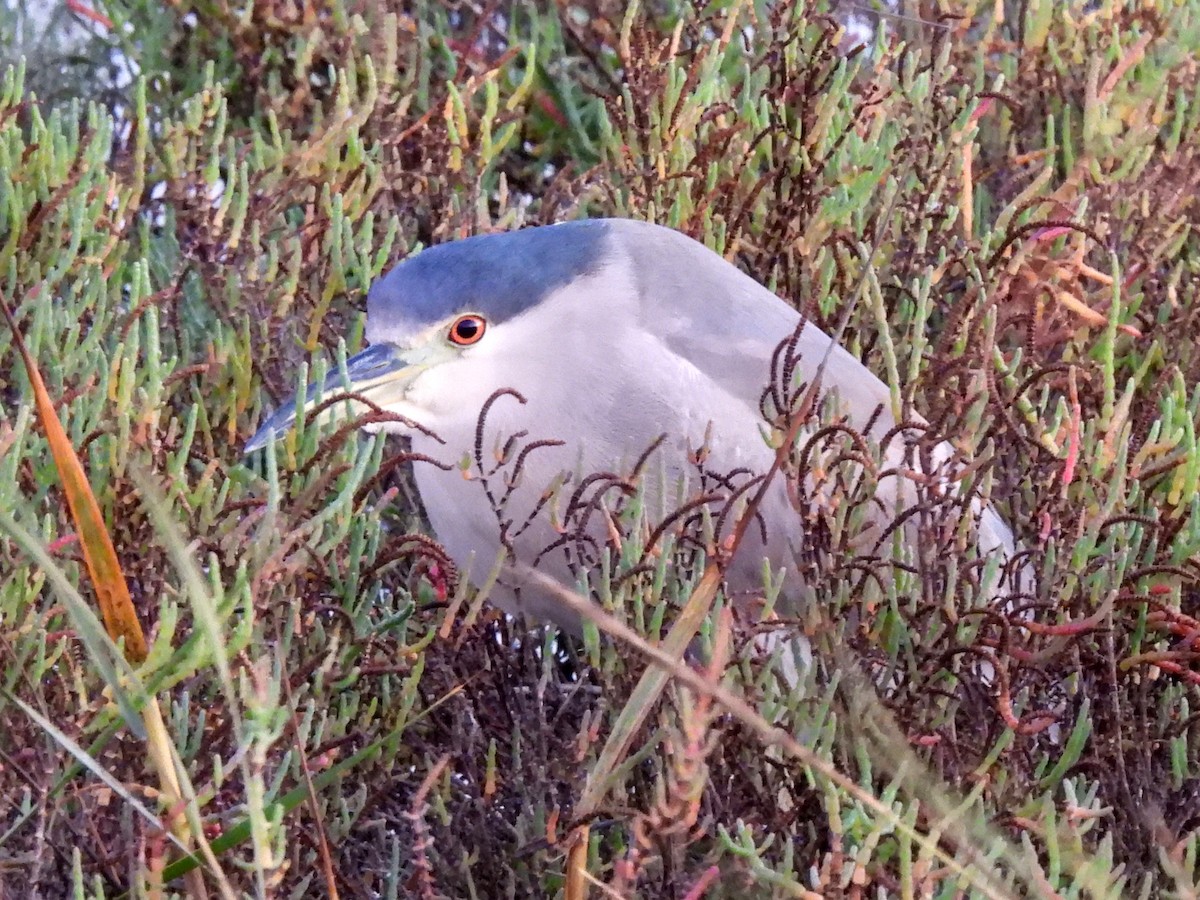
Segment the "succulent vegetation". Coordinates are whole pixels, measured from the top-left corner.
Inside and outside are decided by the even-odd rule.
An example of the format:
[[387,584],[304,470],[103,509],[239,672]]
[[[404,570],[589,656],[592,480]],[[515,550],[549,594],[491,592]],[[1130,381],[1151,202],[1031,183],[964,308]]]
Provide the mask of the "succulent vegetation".
[[[0,350],[0,897],[237,896],[509,897],[1026,896],[1198,896],[1200,880],[1200,1],[934,0],[930,2],[377,2],[72,0],[66,7],[87,41],[0,44],[0,297],[13,313]],[[947,436],[971,461],[962,494],[987,496],[1013,525],[1032,584],[1003,605],[990,600],[961,501],[929,487],[910,516],[923,536],[916,549],[861,541],[879,454],[783,377],[765,400],[808,538],[801,558],[813,602],[798,620],[768,608],[759,618],[724,608],[702,514],[643,528],[634,484],[618,483],[613,542],[576,586],[599,610],[581,642],[505,619],[463,582],[424,525],[402,443],[310,420],[264,453],[244,458],[240,447],[273,405],[362,346],[364,291],[389,265],[427,245],[472,234],[600,214],[650,219],[688,232],[775,289],[893,385],[898,419],[930,422],[914,453]],[[793,690],[766,634],[807,635],[815,661]],[[513,456],[465,461],[468,476],[513,464]],[[20,7],[2,7],[0,25],[26,27]]]

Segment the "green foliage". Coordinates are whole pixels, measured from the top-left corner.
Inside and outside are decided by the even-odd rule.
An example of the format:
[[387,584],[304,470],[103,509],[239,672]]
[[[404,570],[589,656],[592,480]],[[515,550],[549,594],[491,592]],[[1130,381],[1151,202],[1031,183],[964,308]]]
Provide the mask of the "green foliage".
[[[929,537],[902,566],[866,563],[856,547],[872,482],[841,479],[837,439],[808,450],[842,503],[810,510],[804,559],[814,614],[800,622],[743,622],[727,682],[865,793],[790,761],[676,687],[650,718],[591,832],[587,870],[623,896],[681,896],[718,866],[704,896],[833,895],[1195,894],[1200,846],[1200,671],[1193,646],[1200,623],[1200,266],[1198,248],[1200,4],[961,1],[936,21],[788,3],[468,5],[110,0],[90,73],[104,91],[48,90],[32,62],[7,69],[0,87],[0,278],[105,513],[153,649],[135,680],[106,664],[76,608],[85,583],[53,466],[8,334],[0,339],[0,699],[0,889],[96,897],[148,893],[189,864],[130,805],[134,796],[164,820],[143,746],[121,717],[146,689],[157,693],[215,859],[204,875],[216,889],[296,895],[324,888],[323,843],[343,893],[528,897],[560,890],[572,810],[644,663],[592,632],[579,649],[549,633],[535,638],[481,605],[422,527],[403,448],[345,427],[301,425],[258,459],[239,450],[269,408],[361,345],[365,288],[398,258],[452,237],[586,215],[629,215],[679,227],[726,255],[831,331],[850,308],[844,343],[893,386],[898,419],[919,412],[979,464],[967,480],[1015,525],[1037,583],[1012,611],[989,607],[965,525],[923,508]],[[644,567],[644,530],[632,526],[620,550],[586,581],[612,615],[657,639],[694,586],[698,566],[672,545]],[[808,631],[819,657],[798,693],[779,679],[785,655],[749,640],[756,627]],[[141,77],[124,87],[102,74],[133,60]]]

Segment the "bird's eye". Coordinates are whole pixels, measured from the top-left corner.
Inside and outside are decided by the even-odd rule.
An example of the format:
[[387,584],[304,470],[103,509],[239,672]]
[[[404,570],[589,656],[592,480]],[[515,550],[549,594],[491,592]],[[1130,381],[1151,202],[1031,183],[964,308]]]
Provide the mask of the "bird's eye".
[[449,330],[448,337],[452,343],[462,346],[468,346],[480,341],[486,329],[486,320],[479,315],[471,314],[462,315],[452,323]]

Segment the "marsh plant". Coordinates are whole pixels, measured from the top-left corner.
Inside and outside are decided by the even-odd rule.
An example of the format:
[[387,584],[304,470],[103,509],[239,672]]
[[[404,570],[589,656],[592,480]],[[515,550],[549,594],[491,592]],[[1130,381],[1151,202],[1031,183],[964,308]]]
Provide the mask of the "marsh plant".
[[[58,90],[7,41],[0,85],[0,294],[14,316],[0,340],[0,897],[253,896],[583,897],[904,896],[1196,896],[1200,889],[1200,447],[1200,1],[864,2],[473,2],[76,2],[65,8],[88,34],[84,87]],[[528,511],[505,510],[505,481],[547,435],[527,434],[464,461],[428,459],[346,422],[306,421],[265,452],[243,458],[242,446],[272,407],[361,348],[365,289],[393,263],[431,244],[473,234],[600,214],[652,220],[690,233],[771,287],[893,385],[894,435],[919,465],[948,436],[968,465],[955,495],[924,485],[912,509],[879,525],[872,490],[888,472],[879,451],[788,378],[784,346],[762,405],[807,538],[800,555],[809,595],[803,615],[783,615],[768,577],[759,607],[733,612],[712,576],[715,540],[749,510],[755,484],[742,473],[704,472],[706,490],[663,518],[643,508],[637,470],[596,474],[567,506],[563,541],[597,616],[580,641],[504,618],[463,580],[423,523],[411,467],[456,464],[494,490],[498,527],[520,528]],[[981,587],[1003,576],[973,552],[969,498],[988,497],[1015,529],[1028,582],[999,605]],[[795,637],[811,647],[812,666],[788,669]]]

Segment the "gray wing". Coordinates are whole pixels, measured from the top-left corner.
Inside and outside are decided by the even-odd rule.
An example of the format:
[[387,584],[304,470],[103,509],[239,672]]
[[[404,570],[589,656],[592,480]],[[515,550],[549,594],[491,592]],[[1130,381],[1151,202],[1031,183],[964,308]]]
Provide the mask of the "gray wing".
[[[629,257],[639,283],[644,327],[656,331],[671,350],[685,358],[735,396],[756,407],[772,376],[770,362],[777,347],[794,333],[801,320],[798,313],[776,295],[702,245],[677,232],[643,223],[627,222],[614,231],[621,248]],[[862,428],[882,405],[873,433],[879,435],[894,425],[889,388],[841,346],[833,346],[830,337],[810,322],[805,324],[798,343],[800,378],[810,382],[828,353],[822,383],[824,391],[835,390],[854,426]]]
[[[744,402],[757,406],[772,376],[769,364],[778,345],[793,334],[802,317],[780,298],[713,252],[679,232],[643,223],[625,222],[613,230],[619,247],[632,261],[642,300],[643,325],[657,330],[665,344]],[[853,356],[812,323],[805,323],[797,345],[800,357],[797,368],[801,379],[810,383],[828,354],[822,379],[823,394],[834,390],[852,426],[861,430],[874,418],[870,436],[878,440],[895,425],[889,387]],[[977,504],[980,548],[984,553],[999,550],[1007,557],[1015,551],[1011,530],[994,509]],[[903,451],[902,441],[895,441],[886,449],[890,464],[897,464]],[[953,459],[954,450],[944,442],[934,452],[938,464]]]

